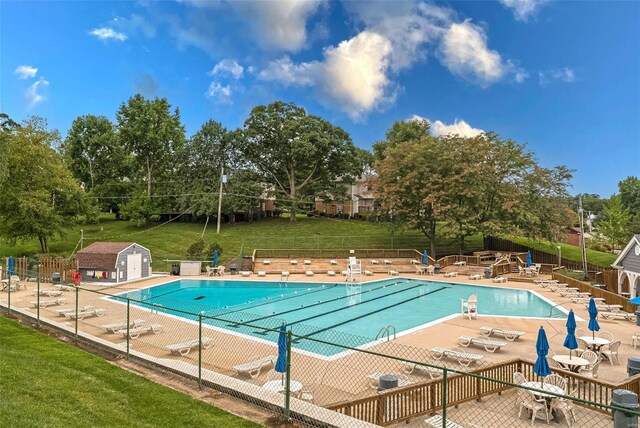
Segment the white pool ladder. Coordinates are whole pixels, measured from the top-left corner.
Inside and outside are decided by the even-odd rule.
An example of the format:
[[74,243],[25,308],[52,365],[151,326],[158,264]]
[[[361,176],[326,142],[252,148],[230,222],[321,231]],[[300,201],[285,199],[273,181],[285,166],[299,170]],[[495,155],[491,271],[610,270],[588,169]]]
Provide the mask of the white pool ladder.
[[396,339],[396,329],[394,325],[390,325],[380,329],[380,330],[376,336],[375,340],[377,340],[380,338],[384,338],[386,333],[387,341],[391,340],[391,331],[393,331],[393,339]]

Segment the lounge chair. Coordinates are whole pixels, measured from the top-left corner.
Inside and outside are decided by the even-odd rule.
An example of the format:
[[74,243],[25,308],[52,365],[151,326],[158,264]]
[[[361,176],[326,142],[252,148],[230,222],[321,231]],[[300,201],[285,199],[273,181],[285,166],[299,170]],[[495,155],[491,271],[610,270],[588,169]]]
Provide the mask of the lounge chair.
[[[55,311],[58,315],[62,317],[66,316],[67,313],[75,312],[75,308],[66,308],[62,309],[55,310]],[[84,312],[93,309],[93,306],[87,305],[83,306],[80,306],[78,309],[79,312]]]
[[290,274],[290,272],[288,271],[282,271],[281,274],[281,279],[286,278],[288,278]]
[[[434,428],[443,428],[443,419],[441,415],[435,415],[424,420],[428,425]],[[446,428],[465,428],[465,426],[472,428],[481,428],[477,425],[473,424],[467,424],[464,426],[457,423],[447,418],[446,423]]]
[[35,306],[33,307],[38,307],[45,308],[49,306],[60,305],[67,303],[65,298],[57,298],[55,299],[46,300],[42,300],[39,302],[35,301],[29,302]]
[[[376,373],[369,374],[368,378],[370,379],[370,387],[374,389],[378,389],[379,381],[380,377],[385,375],[385,373]],[[402,387],[410,385],[415,383],[407,378],[406,376],[402,375],[397,375],[398,381],[398,387]]]
[[508,342],[498,341],[483,338],[479,338],[468,336],[459,336],[459,344],[464,347],[468,347],[471,345],[482,346],[488,352],[494,353],[496,351],[501,349],[501,347],[506,346]]
[[257,272],[258,277],[264,277],[266,276],[266,272],[261,270],[259,272],[258,270],[258,274]]
[[305,274],[307,277],[311,277],[314,276],[314,271],[310,270],[307,270],[305,273]]
[[631,313],[619,310],[618,311],[614,311],[600,312],[600,314],[603,318],[608,319],[622,318],[628,321],[632,321],[635,320],[635,313]]
[[106,310],[102,308],[95,308],[97,309],[92,309],[84,311],[80,311],[76,314],[75,311],[65,313],[64,315],[68,318],[81,320],[88,317],[101,317],[106,314]]
[[507,278],[505,277],[496,277],[491,280],[495,283],[505,283],[507,282]]
[[290,262],[291,265],[297,265],[298,263],[298,261],[294,259],[291,259]]
[[[182,356],[187,356],[193,347],[197,347],[200,342],[200,339],[192,339],[181,343],[164,346],[173,354],[178,354]],[[206,337],[202,337],[202,348],[206,349],[210,348],[213,342],[211,338]]]
[[[128,332],[131,339],[137,339],[141,334],[145,334],[149,333],[158,334],[162,332],[164,328],[162,324],[154,324],[150,326],[139,327],[131,329],[130,328]],[[123,329],[116,332],[118,334],[122,334],[126,339],[127,335],[127,330]]]
[[412,374],[416,371],[428,374],[431,379],[437,379],[443,377],[443,370],[438,368],[416,364],[403,361],[402,364],[402,371],[407,374]]
[[443,348],[439,347],[435,347],[430,350],[432,354],[435,359],[439,360],[445,357],[456,360],[460,365],[467,367],[473,362],[480,362],[478,361],[484,357],[480,354],[474,354],[456,351]]
[[234,366],[233,368],[237,373],[238,375],[243,374],[247,374],[252,378],[256,378],[259,376],[262,369],[274,365],[278,357],[271,355],[266,357],[265,357],[246,363]]
[[270,265],[271,261],[269,259],[265,259],[264,261],[263,259],[263,264],[266,265]]
[[373,271],[369,270],[365,270],[364,273],[365,276],[373,276]]
[[392,276],[396,276],[399,275],[399,272],[395,270],[390,270],[389,269],[388,274]]
[[388,264],[392,264],[391,260],[385,259],[384,261],[383,259],[383,264],[388,265]]
[[[61,290],[49,289],[41,289],[39,292],[40,295],[51,297],[55,297],[59,296],[63,293]],[[33,292],[33,295],[37,296],[38,295],[38,291],[37,290]]]
[[64,292],[73,292],[77,289],[76,288],[75,286],[70,286],[59,284],[55,284],[57,285],[53,285],[54,289],[63,291]]
[[511,330],[507,329],[497,328],[489,326],[482,326],[480,329],[483,336],[487,337],[493,334],[501,335],[505,337],[509,341],[513,341],[519,338],[526,333],[523,331]]
[[375,265],[379,264],[379,261],[374,259],[373,259],[369,261],[371,265]]
[[561,289],[564,289],[568,287],[568,284],[564,283],[555,283],[557,284],[553,284],[548,287],[551,291],[557,291]]
[[469,279],[472,280],[480,280],[482,279],[482,275],[480,274],[473,274],[469,276]]
[[307,259],[304,260],[304,265],[311,265],[311,260]]
[[458,276],[458,272],[448,272],[444,274],[444,277],[448,277],[446,278],[452,277],[456,277]]
[[332,265],[336,265],[338,264],[337,260],[330,260],[330,264]]
[[457,267],[464,266],[467,264],[466,261],[457,261],[452,264],[455,266],[459,266]]
[[[100,326],[103,328],[109,333],[113,333],[114,334],[123,329],[127,330],[126,329],[127,325],[126,321],[122,321],[124,322],[119,322]],[[129,322],[130,328],[136,328],[140,326],[146,322],[145,320],[141,319],[136,319]]]
[[330,271],[327,271],[327,275],[330,276],[335,276],[336,274],[336,272],[332,270],[328,270]]
[[241,276],[246,277],[247,277],[251,276],[252,272],[250,271],[243,270],[242,272],[241,270]]

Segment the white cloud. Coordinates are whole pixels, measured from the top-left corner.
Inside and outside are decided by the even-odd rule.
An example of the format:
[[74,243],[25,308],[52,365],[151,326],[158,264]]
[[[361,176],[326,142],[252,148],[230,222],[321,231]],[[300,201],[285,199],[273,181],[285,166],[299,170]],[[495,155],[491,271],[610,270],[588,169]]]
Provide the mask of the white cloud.
[[307,20],[316,13],[325,0],[280,0],[278,1],[244,1],[232,2],[232,4],[242,16],[247,17],[254,28],[257,41],[265,48],[295,52],[300,50],[307,44]]
[[576,79],[575,71],[573,69],[566,67],[559,69],[554,69],[546,71],[542,71],[538,73],[539,81],[540,86],[546,86],[551,83],[555,82],[568,83],[573,83]]
[[497,51],[489,49],[487,45],[487,36],[484,29],[472,23],[468,19],[460,23],[453,23],[445,33],[439,48],[439,54],[441,61],[453,74],[479,84],[480,86],[485,87],[505,78],[508,74],[516,72],[516,80],[524,80],[524,72],[518,69],[509,61],[505,61]]
[[501,4],[508,8],[512,10],[515,18],[520,21],[527,21],[529,17],[535,15],[538,11],[549,0],[499,0]]
[[474,137],[485,132],[484,130],[471,127],[466,121],[455,119],[452,124],[446,124],[440,120],[432,121],[427,118],[417,115],[413,115],[408,119],[409,121],[418,120],[427,120],[430,124],[430,133],[435,136],[458,135],[464,137]]
[[244,68],[234,59],[223,59],[215,65],[213,69],[209,73],[210,76],[217,75],[229,76],[237,80],[243,77]]
[[228,85],[222,85],[218,82],[211,82],[211,83],[205,95],[209,98],[215,99],[218,103],[231,104],[232,102],[231,98],[232,94],[232,88]]
[[25,96],[29,104],[29,108],[32,108],[44,101],[45,98],[41,91],[49,85],[48,81],[42,77],[41,77],[28,87],[26,91]]
[[38,72],[38,68],[28,65],[20,65],[15,69],[14,74],[20,79],[25,79],[34,78]]
[[99,27],[101,28],[96,28],[90,31],[89,35],[90,34],[96,37],[101,40],[106,41],[111,40],[124,41],[128,38],[126,34],[117,31],[112,28],[106,27]]
[[272,62],[258,74],[259,79],[279,82],[285,85],[313,86],[317,89],[322,100],[335,106],[346,113],[353,119],[358,120],[371,110],[395,99],[395,92],[391,81],[388,76],[392,51],[391,41],[381,35],[368,31],[363,31],[351,39],[341,42],[338,46],[325,48],[323,61],[305,62],[295,65],[288,56]]

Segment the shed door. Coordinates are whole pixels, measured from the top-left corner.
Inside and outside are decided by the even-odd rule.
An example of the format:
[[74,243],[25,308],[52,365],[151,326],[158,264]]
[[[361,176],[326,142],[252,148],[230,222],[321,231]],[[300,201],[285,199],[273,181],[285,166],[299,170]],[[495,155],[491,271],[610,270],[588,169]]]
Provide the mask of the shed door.
[[127,255],[127,280],[131,280],[141,278],[142,274],[142,254],[134,254],[132,255]]

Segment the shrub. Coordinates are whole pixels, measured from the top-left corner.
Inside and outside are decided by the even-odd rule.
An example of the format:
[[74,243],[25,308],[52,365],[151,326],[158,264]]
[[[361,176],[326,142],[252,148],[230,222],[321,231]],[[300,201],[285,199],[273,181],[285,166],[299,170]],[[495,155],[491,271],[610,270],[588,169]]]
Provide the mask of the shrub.
[[207,247],[206,256],[209,257],[213,257],[214,252],[217,250],[219,255],[223,254],[223,250],[221,246],[218,242],[213,242]]
[[194,260],[200,259],[203,255],[205,247],[205,243],[203,239],[199,239],[190,245],[186,251],[186,255],[187,259]]

